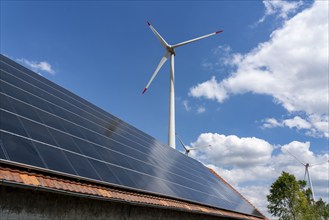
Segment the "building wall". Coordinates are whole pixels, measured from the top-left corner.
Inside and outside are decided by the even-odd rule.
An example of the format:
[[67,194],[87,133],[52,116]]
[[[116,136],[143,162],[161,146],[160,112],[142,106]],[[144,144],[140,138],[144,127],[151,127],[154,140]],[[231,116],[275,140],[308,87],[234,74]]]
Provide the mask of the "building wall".
[[43,219],[62,220],[71,220],[75,219],[84,220],[99,220],[103,219],[110,220],[162,220],[167,219],[192,220],[196,219],[201,220],[223,219],[213,216],[208,216],[200,214],[189,213],[172,210],[149,207],[143,206],[139,206],[123,203],[112,202],[72,196],[37,190],[13,187],[0,185],[0,220],[39,220]]

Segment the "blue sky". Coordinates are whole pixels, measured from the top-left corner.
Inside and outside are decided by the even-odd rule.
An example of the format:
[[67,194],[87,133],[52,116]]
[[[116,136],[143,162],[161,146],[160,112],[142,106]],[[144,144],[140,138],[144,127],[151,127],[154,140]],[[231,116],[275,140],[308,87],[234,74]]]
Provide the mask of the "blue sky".
[[[176,131],[188,146],[212,144],[213,148],[195,152],[190,155],[216,170],[265,213],[265,196],[272,181],[284,170],[294,173],[298,178],[303,179],[303,169],[284,150],[300,155],[300,160],[311,163],[328,161],[328,2],[296,1],[292,2],[280,1],[191,1],[187,2],[109,1],[1,1],[1,53],[34,70],[43,76],[84,98],[163,142],[167,141],[169,78],[169,62],[165,64],[145,95],[141,93],[164,53],[163,48],[145,22],[150,22],[170,45],[223,29],[223,33],[176,49],[175,65]],[[316,197],[328,197],[328,163],[314,168],[313,177]],[[182,149],[177,141],[178,151]]]

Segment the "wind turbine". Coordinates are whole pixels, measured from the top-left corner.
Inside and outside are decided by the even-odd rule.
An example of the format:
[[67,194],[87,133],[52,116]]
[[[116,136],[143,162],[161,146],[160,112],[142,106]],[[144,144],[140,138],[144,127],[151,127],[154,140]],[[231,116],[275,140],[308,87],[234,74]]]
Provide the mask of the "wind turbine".
[[310,187],[312,195],[313,202],[314,200],[315,202],[315,197],[313,189],[313,187],[310,174],[309,169],[311,167],[329,162],[329,160],[324,162],[312,164],[306,163],[301,162],[300,160],[286,149],[287,154],[288,153],[293,157],[301,164],[305,167],[304,180],[305,180],[307,174],[308,179],[308,183]]
[[176,133],[176,136],[180,142],[183,147],[185,151],[185,154],[188,155],[191,150],[195,150],[203,148],[211,147],[211,145],[198,147],[192,148],[187,148],[185,144],[183,142]]
[[170,57],[170,89],[169,94],[170,92],[169,99],[169,116],[168,139],[168,145],[173,148],[175,149],[176,148],[175,139],[175,105],[174,82],[174,56],[176,55],[175,50],[176,48],[202,39],[205,38],[218,34],[222,32],[222,30],[218,31],[196,38],[176,44],[172,45],[168,44],[164,39],[153,27],[149,22],[147,22],[149,27],[156,36],[164,48],[165,49],[165,53],[149,81],[143,91],[143,95],[144,94],[159,71],[165,62],[167,61],[168,57]]

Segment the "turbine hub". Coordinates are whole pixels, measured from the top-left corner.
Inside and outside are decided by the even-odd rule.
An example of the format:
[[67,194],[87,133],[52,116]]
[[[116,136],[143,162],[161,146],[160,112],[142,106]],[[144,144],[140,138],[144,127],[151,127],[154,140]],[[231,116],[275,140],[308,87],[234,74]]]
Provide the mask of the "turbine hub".
[[174,48],[171,47],[173,46],[167,46],[167,48],[166,48],[169,53],[174,55],[175,57],[176,54]]

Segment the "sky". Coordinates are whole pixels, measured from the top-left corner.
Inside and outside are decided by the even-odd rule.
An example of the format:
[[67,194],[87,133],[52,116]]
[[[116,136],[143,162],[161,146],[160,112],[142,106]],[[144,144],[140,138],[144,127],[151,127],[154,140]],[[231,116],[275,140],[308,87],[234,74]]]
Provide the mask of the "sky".
[[[0,50],[3,54],[78,95],[161,141],[167,143],[169,97],[169,62],[164,65],[146,93],[141,94],[165,51],[148,26],[148,20],[169,44],[174,44],[223,29],[222,33],[176,49],[175,64],[175,79],[176,131],[187,146],[193,147],[209,145],[213,147],[192,151],[189,155],[216,171],[239,191],[268,217],[266,196],[272,183],[284,171],[292,173],[299,179],[304,179],[304,167],[287,152],[294,155],[303,163],[322,163],[310,168],[316,200],[321,198],[328,202],[329,190],[328,157],[329,119],[328,21],[329,1],[323,1],[150,1],[7,1],[1,0]],[[177,140],[177,150],[184,151]]]

